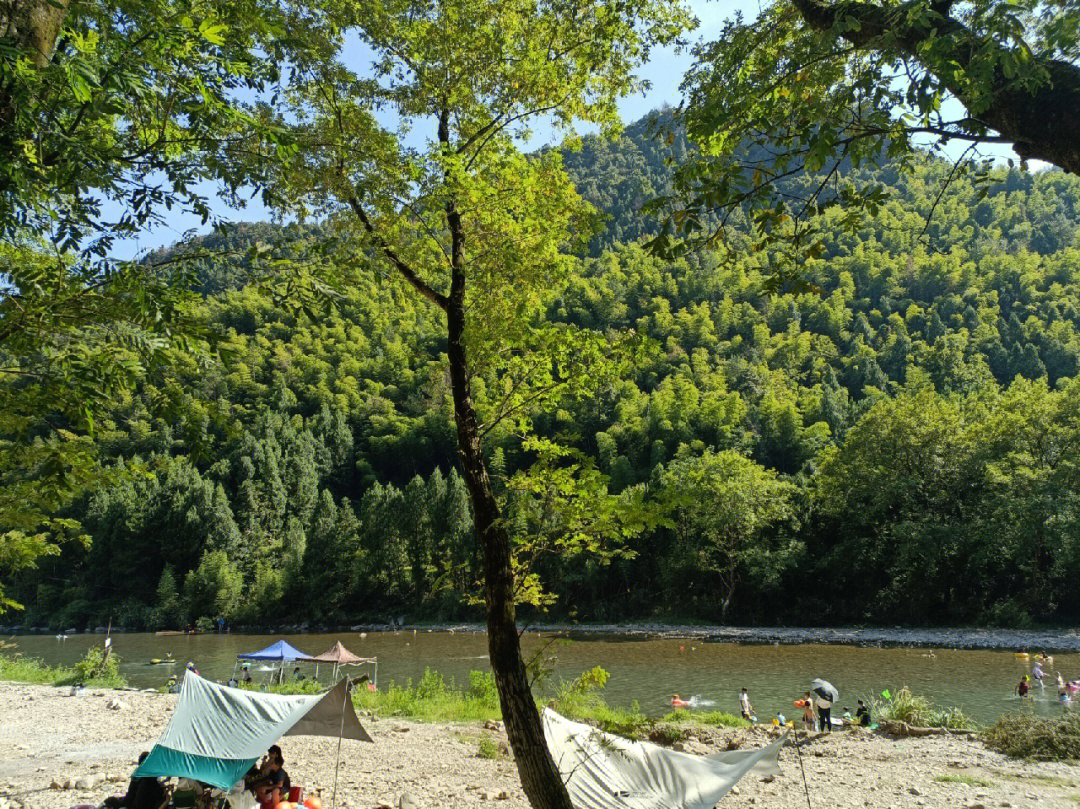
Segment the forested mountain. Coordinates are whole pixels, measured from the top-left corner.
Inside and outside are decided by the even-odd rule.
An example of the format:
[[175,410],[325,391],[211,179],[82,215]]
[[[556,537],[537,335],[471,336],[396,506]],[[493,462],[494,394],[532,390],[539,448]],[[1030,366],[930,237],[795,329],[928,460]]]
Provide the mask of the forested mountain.
[[[649,255],[635,241],[653,230],[639,205],[668,188],[667,160],[686,148],[682,139],[656,140],[643,120],[612,142],[591,137],[563,159],[580,192],[609,217],[607,228],[548,307],[553,321],[646,338],[625,374],[601,393],[534,416],[535,430],[593,458],[614,492],[637,492],[664,521],[630,537],[616,559],[546,556],[535,563],[554,596],[550,616],[586,621],[656,617],[753,622],[1025,623],[1064,620],[1080,609],[1080,194],[1080,181],[1060,172],[997,171],[982,190],[960,177],[938,197],[950,167],[927,157],[910,175],[884,165],[871,174],[892,193],[875,218],[853,234],[836,225],[823,256],[803,269],[822,292],[765,296],[760,285],[776,256],[745,244],[668,263]],[[224,616],[237,623],[338,622],[403,613],[428,618],[475,617],[469,598],[481,575],[464,486],[454,469],[456,445],[437,313],[403,288],[373,279],[324,316],[281,306],[245,283],[242,262],[226,257],[204,272],[205,319],[221,333],[225,365],[190,368],[177,379],[148,378],[99,430],[107,455],[140,473],[85,497],[73,510],[94,542],[45,561],[15,587],[16,597],[28,605],[25,622],[69,626],[115,620],[151,628]],[[307,232],[250,224],[201,245],[229,252],[261,239],[301,239]],[[502,480],[529,461],[513,435],[492,434],[492,466]],[[508,523],[528,534],[531,516],[506,491]],[[481,409],[488,394],[480,378],[474,391]]]

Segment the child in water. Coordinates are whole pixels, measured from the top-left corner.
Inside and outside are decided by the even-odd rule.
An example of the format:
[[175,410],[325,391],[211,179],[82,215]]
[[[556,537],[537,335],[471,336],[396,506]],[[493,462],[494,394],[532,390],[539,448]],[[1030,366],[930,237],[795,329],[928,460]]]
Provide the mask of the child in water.
[[1029,690],[1028,679],[1026,675],[1023,675],[1014,690],[1014,693],[1018,694],[1021,698],[1025,698],[1027,695]]

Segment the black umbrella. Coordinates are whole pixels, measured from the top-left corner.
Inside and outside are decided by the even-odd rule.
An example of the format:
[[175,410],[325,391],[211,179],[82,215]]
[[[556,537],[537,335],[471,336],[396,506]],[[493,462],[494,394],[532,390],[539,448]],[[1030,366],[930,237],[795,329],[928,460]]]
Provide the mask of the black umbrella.
[[830,683],[822,679],[816,679],[812,681],[811,690],[820,697],[830,702],[835,703],[839,701],[839,695],[837,689]]

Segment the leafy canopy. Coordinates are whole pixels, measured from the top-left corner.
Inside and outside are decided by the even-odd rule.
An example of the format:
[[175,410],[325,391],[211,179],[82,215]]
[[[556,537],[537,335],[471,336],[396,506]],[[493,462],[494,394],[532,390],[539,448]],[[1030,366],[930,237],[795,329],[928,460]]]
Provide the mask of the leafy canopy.
[[[753,250],[771,249],[772,290],[808,288],[799,273],[804,261],[823,256],[828,228],[854,229],[881,207],[885,186],[851,171],[886,161],[899,170],[911,170],[917,146],[928,143],[936,151],[955,139],[969,144],[953,173],[979,168],[970,157],[979,142],[1010,143],[1021,156],[1047,160],[1073,172],[1080,171],[1080,65],[1080,7],[1068,0],[1047,3],[1034,0],[922,0],[858,2],[821,0],[776,0],[750,23],[737,16],[726,24],[716,41],[697,47],[697,61],[685,78],[682,123],[695,149],[675,174],[675,193],[659,198],[651,208],[666,215],[664,226],[650,246],[662,256],[722,243],[746,221],[753,232]],[[840,208],[843,218],[822,219],[830,208]]]

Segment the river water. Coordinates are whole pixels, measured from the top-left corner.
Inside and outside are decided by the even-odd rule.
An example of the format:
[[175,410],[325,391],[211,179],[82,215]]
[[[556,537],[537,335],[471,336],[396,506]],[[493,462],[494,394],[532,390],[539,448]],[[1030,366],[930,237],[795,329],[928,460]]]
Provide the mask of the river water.
[[[746,685],[759,718],[767,720],[782,710],[789,718],[797,712],[792,703],[816,676],[830,680],[840,691],[840,706],[855,707],[857,698],[907,686],[942,706],[957,706],[982,723],[1021,705],[1010,693],[1022,674],[1030,671],[1030,662],[1018,660],[1012,651],[935,650],[932,658],[922,648],[883,648],[825,645],[751,645],[609,634],[560,636],[530,632],[522,638],[526,658],[543,650],[557,656],[554,679],[570,679],[595,666],[603,666],[611,675],[604,693],[609,704],[626,707],[636,700],[649,716],[666,713],[672,693],[714,701],[717,709],[737,713],[737,690]],[[305,653],[319,654],[340,640],[357,655],[378,658],[378,686],[418,680],[429,667],[463,684],[470,670],[488,670],[485,634],[403,630],[391,632],[283,635],[230,635],[156,636],[152,634],[115,634],[114,647],[122,661],[120,669],[134,687],[162,686],[173,668],[180,675],[184,663],[192,659],[205,677],[224,680],[232,674],[237,653],[255,651],[283,638]],[[91,645],[103,643],[101,634],[82,634],[61,641],[49,636],[21,636],[13,638],[22,654],[69,666],[80,659]],[[1067,679],[1080,678],[1080,654],[1056,654],[1045,691],[1034,687],[1036,713],[1051,715],[1060,711],[1052,678],[1059,669]],[[163,658],[168,651],[180,662],[175,666],[149,665],[150,658]]]

